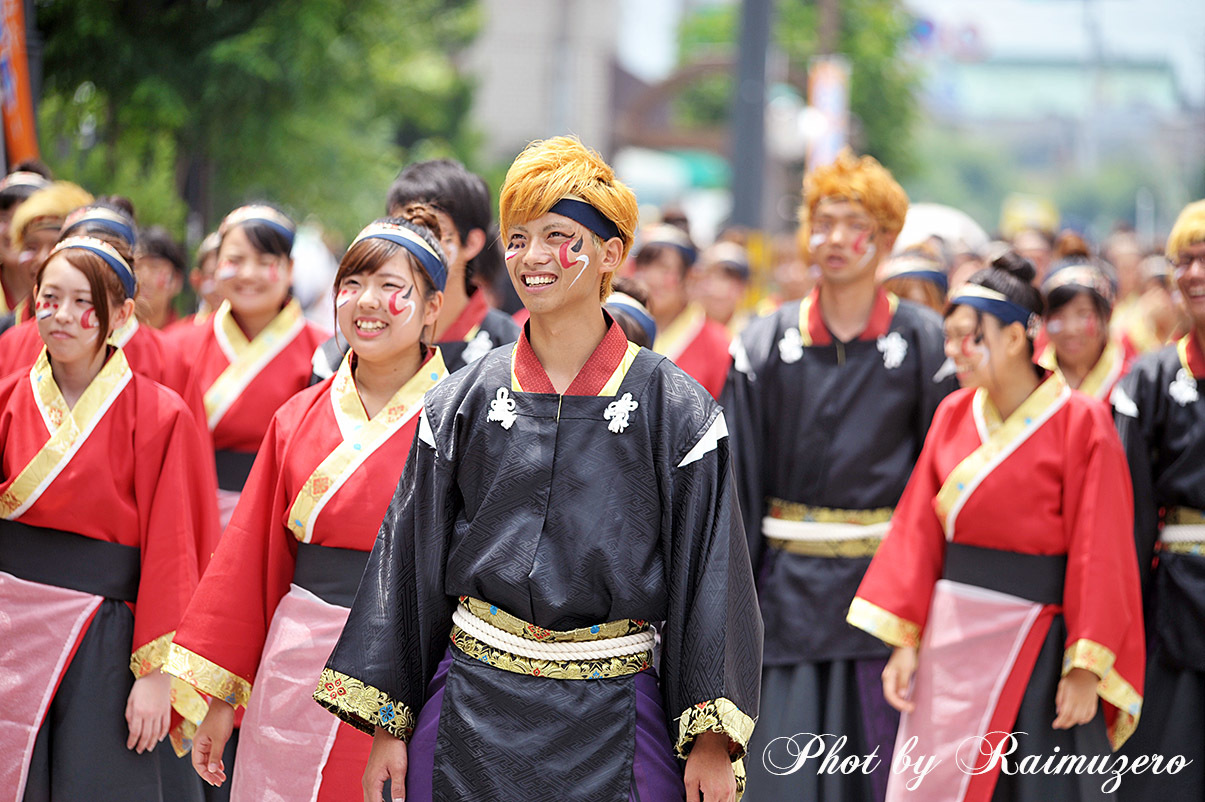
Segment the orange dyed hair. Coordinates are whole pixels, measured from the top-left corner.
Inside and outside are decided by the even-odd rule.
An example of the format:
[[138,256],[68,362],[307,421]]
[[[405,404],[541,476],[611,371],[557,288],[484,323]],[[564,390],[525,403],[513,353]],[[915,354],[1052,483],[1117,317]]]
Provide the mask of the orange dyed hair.
[[[623,246],[620,263],[625,261],[633,243],[638,216],[638,209],[635,193],[616,178],[612,169],[597,152],[585,146],[575,137],[562,137],[533,141],[519,155],[509,169],[500,193],[499,214],[501,229],[504,234],[511,226],[525,223],[549,212],[554,204],[571,194],[591,205],[617,226]],[[603,276],[600,289],[600,301],[610,294],[612,272]]]
[[871,156],[856,157],[850,149],[845,148],[833,163],[819,167],[806,175],[803,182],[803,202],[799,210],[798,245],[805,258],[809,256],[810,220],[820,202],[826,200],[842,200],[860,203],[882,230],[894,236],[898,235],[903,226],[909,203],[907,194],[887,169]]
[[1205,200],[1199,200],[1184,207],[1177,219],[1169,235],[1166,247],[1166,255],[1169,260],[1174,263],[1178,260],[1182,250],[1192,245],[1205,241]]

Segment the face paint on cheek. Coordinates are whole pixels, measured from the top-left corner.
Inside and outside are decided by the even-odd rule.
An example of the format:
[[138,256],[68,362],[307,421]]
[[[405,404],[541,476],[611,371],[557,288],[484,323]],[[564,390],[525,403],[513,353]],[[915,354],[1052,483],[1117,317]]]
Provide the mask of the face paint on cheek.
[[827,238],[826,235],[818,233],[813,233],[809,238],[808,243],[810,251],[814,251],[824,244]]
[[94,308],[90,307],[83,312],[80,319],[80,326],[84,329],[94,329],[99,327],[99,323],[96,317]]
[[54,315],[60,306],[56,303],[39,301],[35,303],[35,313],[36,319],[41,320],[46,319]]
[[857,254],[862,254],[867,252],[867,245],[870,235],[870,231],[865,231],[857,236],[852,243],[852,249]]
[[516,249],[508,251],[505,257],[505,261],[509,261],[518,255],[520,251]]
[[873,258],[878,249],[872,244],[867,246],[864,254],[858,263],[858,268],[865,268]]
[[1095,316],[1090,316],[1085,322],[1084,331],[1087,336],[1093,338],[1097,337],[1100,331],[1098,320]]
[[[584,238],[581,238],[569,249],[574,253],[580,254],[574,258],[574,263],[580,263],[581,267],[569,286],[571,288],[584,273],[585,269],[590,265],[590,259],[588,255],[580,253],[584,245]],[[562,256],[562,264],[566,256]],[[564,246],[562,246],[562,253],[564,253]]]
[[233,263],[227,261],[220,262],[215,273],[216,279],[220,281],[233,279],[237,275],[238,269]]
[[1046,325],[1047,332],[1051,335],[1057,335],[1062,333],[1065,327],[1063,322],[1060,320],[1051,320]]
[[401,321],[401,325],[404,325],[410,321],[415,313],[416,307],[411,297],[414,288],[412,286],[405,291],[399,290],[394,292],[388,299],[388,311],[395,317],[399,317],[405,312],[405,318]]
[[280,280],[280,272],[277,264],[273,263],[269,267],[267,275],[269,281],[275,283]]
[[355,294],[355,290],[348,288],[344,288],[339,291],[336,300],[336,308],[341,308],[350,302],[353,298]]

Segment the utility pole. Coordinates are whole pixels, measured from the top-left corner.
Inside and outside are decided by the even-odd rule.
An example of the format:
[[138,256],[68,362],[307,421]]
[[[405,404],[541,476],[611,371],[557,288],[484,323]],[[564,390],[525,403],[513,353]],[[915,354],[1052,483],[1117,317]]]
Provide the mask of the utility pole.
[[770,26],[774,0],[742,0],[736,83],[733,100],[730,156],[733,202],[732,223],[754,229],[762,228],[762,198],[766,154],[765,135],[766,64],[770,41]]

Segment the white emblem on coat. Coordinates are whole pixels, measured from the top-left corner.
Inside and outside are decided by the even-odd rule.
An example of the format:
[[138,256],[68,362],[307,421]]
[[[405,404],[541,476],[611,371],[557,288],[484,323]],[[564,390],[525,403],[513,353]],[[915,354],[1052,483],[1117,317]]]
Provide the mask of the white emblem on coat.
[[908,343],[899,332],[892,331],[888,334],[877,338],[877,348],[883,357],[885,368],[894,369],[899,367],[905,359],[908,349]]
[[465,364],[470,364],[476,361],[482,357],[492,349],[494,345],[489,335],[486,331],[482,330],[468,343],[462,353],[462,358]]
[[1198,401],[1199,395],[1196,380],[1182,367],[1168,387],[1170,397],[1182,407]]
[[499,422],[504,429],[509,430],[517,418],[515,411],[516,403],[510,396],[508,389],[504,387],[499,387],[496,393],[495,399],[491,401],[487,420]]
[[1139,418],[1139,409],[1135,401],[1129,396],[1121,385],[1117,385],[1112,392],[1110,396],[1110,402],[1117,413],[1133,418]]
[[792,327],[787,329],[778,344],[778,348],[783,362],[790,364],[797,362],[803,355],[803,343],[801,334],[798,328]]
[[622,397],[608,405],[604,413],[604,418],[609,421],[608,428],[613,433],[623,432],[629,424],[629,415],[639,407],[639,403],[633,399],[631,393],[625,393]]

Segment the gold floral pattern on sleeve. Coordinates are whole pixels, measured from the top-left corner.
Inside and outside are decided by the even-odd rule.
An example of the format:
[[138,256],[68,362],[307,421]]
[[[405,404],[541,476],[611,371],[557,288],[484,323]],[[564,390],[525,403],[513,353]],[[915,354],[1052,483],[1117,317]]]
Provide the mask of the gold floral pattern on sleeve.
[[313,696],[316,701],[347,724],[371,735],[378,725],[402,741],[408,741],[413,732],[416,721],[411,708],[376,688],[340,672],[324,667]]
[[731,757],[736,761],[744,757],[754,726],[754,720],[727,698],[720,698],[699,703],[687,709],[679,718],[679,732],[675,748],[679,757],[686,759],[696,737],[701,733],[711,731],[726,734],[734,746]]
[[175,630],[153,640],[134,651],[130,660],[130,668],[136,679],[145,676],[155,669],[163,666],[166,662],[169,649]]
[[1097,694],[1105,702],[1117,709],[1117,715],[1108,733],[1112,748],[1116,750],[1126,741],[1136,728],[1141,713],[1142,697],[1125,677],[1114,669],[1115,653],[1103,645],[1089,639],[1079,639],[1065,650],[1062,671],[1064,676],[1075,667],[1091,671],[1101,678],[1097,685]]
[[894,647],[919,647],[921,630],[919,625],[898,616],[860,597],[855,597],[850,606],[846,619],[848,623],[867,632]]
[[236,707],[247,705],[252,689],[252,684],[242,677],[227,670],[198,654],[176,644],[172,643],[169,650],[164,670],[202,692]]
[[1066,649],[1064,655],[1061,675],[1066,676],[1073,668],[1082,668],[1090,671],[1102,679],[1108,675],[1115,661],[1115,654],[1105,646],[1089,639],[1079,639]]

